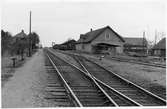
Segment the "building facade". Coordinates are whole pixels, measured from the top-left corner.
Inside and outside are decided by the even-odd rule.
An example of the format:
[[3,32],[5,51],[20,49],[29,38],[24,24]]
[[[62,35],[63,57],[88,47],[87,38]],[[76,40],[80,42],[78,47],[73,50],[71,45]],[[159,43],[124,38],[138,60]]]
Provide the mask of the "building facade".
[[135,37],[128,37],[130,38],[124,37],[125,42],[124,47],[124,52],[127,53],[131,53],[146,54],[147,52],[147,47],[148,43],[146,39],[145,38]]
[[73,38],[72,40],[69,40],[61,44],[57,44],[53,45],[54,50],[55,49],[66,50],[76,50],[76,48],[75,47],[77,46],[75,46],[76,42]]
[[91,31],[85,34],[81,34],[79,39],[76,44],[76,50],[88,52],[95,53],[104,53],[111,54],[122,53],[123,51],[123,46],[124,42],[125,42],[123,38],[119,35],[112,29],[108,26],[105,27],[100,29],[98,29],[93,31],[91,28]]
[[152,51],[153,51],[153,55],[162,57],[166,57],[166,38],[161,39],[153,48]]

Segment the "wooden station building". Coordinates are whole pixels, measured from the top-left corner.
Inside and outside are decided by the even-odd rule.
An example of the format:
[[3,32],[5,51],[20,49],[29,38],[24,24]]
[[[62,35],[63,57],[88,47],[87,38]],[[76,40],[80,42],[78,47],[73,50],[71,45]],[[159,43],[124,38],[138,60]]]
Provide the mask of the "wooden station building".
[[106,27],[95,30],[92,30],[92,29],[88,32],[84,34],[81,34],[79,39],[76,43],[76,50],[87,52],[94,53],[103,53],[112,54],[123,53],[123,48],[124,42],[125,42],[123,38],[110,27],[108,26],[106,26]]

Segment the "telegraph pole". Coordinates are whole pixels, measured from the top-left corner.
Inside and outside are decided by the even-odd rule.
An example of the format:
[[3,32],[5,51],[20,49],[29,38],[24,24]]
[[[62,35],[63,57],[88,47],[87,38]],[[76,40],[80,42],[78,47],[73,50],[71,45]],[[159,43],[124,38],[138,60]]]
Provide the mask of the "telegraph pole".
[[30,20],[29,24],[30,22],[29,27],[29,34],[31,34],[31,10],[30,12]]
[[144,42],[145,34],[145,30],[143,33],[143,53],[145,53],[144,50]]
[[156,45],[157,37],[157,30],[155,30],[155,44],[153,45]]
[[31,12],[30,10],[29,21],[29,56],[31,56],[31,38],[30,40],[31,32]]

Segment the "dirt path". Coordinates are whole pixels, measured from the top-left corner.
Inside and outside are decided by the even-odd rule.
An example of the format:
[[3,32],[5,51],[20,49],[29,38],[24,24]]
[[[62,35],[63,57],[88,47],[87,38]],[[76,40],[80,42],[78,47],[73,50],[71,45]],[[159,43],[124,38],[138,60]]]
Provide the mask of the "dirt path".
[[26,62],[22,67],[17,69],[17,71],[15,71],[14,75],[5,85],[2,89],[2,107],[5,108],[10,108],[8,107],[16,108],[20,107],[18,108],[25,107],[23,108],[30,107],[43,107],[48,106],[48,102],[43,99],[44,97],[44,86],[45,88],[47,74],[45,73],[44,60],[43,52],[44,51],[40,50],[38,52],[33,55],[31,59]]

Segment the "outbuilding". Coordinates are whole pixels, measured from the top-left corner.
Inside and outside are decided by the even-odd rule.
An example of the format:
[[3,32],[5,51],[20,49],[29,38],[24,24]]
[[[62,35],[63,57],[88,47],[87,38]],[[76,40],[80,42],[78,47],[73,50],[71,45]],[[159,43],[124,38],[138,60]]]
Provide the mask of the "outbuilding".
[[124,37],[125,42],[124,47],[124,52],[127,53],[133,53],[131,52],[135,53],[144,54],[147,52],[147,47],[148,43],[146,39],[141,37]]
[[110,54],[123,53],[123,46],[124,42],[125,42],[123,38],[110,27],[108,26],[106,26],[106,27],[95,30],[92,30],[92,29],[88,32],[84,34],[82,34],[81,33],[80,38],[76,43],[76,50],[87,52],[94,53],[105,53]]
[[153,48],[152,51],[153,51],[153,55],[162,57],[166,57],[166,38],[161,39]]
[[17,38],[24,38],[28,36],[24,33],[24,30],[22,30],[22,31],[14,36]]

